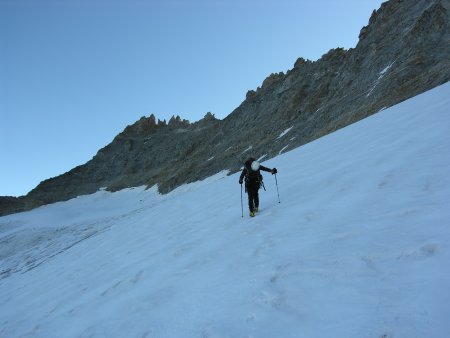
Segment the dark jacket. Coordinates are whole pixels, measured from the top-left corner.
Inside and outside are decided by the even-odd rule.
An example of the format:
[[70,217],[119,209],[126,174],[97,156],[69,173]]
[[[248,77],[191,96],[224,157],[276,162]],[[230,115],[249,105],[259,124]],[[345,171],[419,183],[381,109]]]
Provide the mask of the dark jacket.
[[238,181],[242,182],[244,177],[245,177],[245,181],[247,189],[250,187],[253,188],[259,189],[262,181],[262,176],[260,172],[261,171],[272,172],[272,169],[270,169],[261,165],[257,171],[253,171],[251,168],[251,164],[253,161],[253,159],[249,160],[247,160],[240,176],[240,180]]

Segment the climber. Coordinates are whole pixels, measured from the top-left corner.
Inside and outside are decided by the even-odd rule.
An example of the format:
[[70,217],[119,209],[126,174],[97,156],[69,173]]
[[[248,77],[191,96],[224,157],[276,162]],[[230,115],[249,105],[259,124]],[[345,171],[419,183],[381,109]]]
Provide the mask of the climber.
[[246,191],[248,195],[248,201],[250,214],[251,218],[255,216],[255,213],[259,211],[259,198],[258,191],[263,183],[263,178],[260,172],[260,170],[276,174],[277,170],[276,168],[270,169],[259,164],[260,163],[253,158],[249,158],[245,163],[245,164],[239,179],[239,184],[243,185],[242,184],[245,176],[245,185]]

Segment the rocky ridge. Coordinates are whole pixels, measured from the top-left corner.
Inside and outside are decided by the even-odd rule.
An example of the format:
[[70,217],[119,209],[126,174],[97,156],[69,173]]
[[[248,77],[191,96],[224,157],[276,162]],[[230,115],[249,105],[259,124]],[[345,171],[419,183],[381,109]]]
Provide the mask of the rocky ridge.
[[16,212],[94,192],[103,187],[112,191],[145,184],[149,186],[158,185],[160,193],[167,193],[182,184],[199,180],[225,169],[236,172],[247,156],[266,159],[295,148],[450,80],[450,0],[391,0],[382,4],[380,8],[372,13],[368,25],[362,28],[357,46],[349,51],[339,48],[333,49],[314,62],[299,57],[292,69],[285,73],[275,73],[267,77],[258,89],[248,91],[245,101],[223,120],[218,120],[210,112],[201,120],[192,124],[178,116],[172,117],[169,122],[156,120],[155,116],[143,117],[114,138],[112,142],[101,150],[87,163],[57,177],[43,181],[27,195],[19,198],[0,197],[0,215]]

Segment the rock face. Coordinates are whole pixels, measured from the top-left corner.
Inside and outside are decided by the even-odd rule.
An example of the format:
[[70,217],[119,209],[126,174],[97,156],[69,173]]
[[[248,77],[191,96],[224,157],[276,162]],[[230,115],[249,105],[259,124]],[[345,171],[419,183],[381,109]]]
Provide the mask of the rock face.
[[0,197],[0,214],[7,214],[97,191],[102,186],[112,191],[133,186],[158,184],[160,193],[166,193],[180,185],[198,180],[225,169],[236,172],[248,156],[270,158],[311,141],[450,80],[450,0],[392,0],[382,4],[380,8],[372,13],[368,26],[361,28],[358,45],[354,49],[346,50],[339,48],[333,49],[314,62],[299,58],[292,69],[286,73],[271,74],[257,89],[248,91],[244,102],[223,120],[218,120],[210,112],[201,120],[192,124],[178,116],[171,118],[169,122],[156,120],[154,116],[144,117],[118,135],[90,161],[60,176],[43,181],[27,195],[19,198]]

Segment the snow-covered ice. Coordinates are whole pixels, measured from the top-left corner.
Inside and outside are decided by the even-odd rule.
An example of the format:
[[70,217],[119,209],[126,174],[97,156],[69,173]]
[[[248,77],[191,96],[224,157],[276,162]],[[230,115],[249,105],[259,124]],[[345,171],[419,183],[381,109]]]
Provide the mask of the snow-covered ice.
[[450,333],[450,155],[450,82],[304,146],[283,154],[264,163],[268,167],[277,167],[279,190],[282,203],[278,203],[274,177],[264,172],[266,191],[260,190],[261,211],[255,218],[241,217],[239,173],[229,176],[225,170],[204,181],[183,186],[166,195],[158,195],[156,187],[146,190],[142,187],[111,193],[103,191],[21,213],[0,218],[0,337],[374,337],[422,337],[445,338]]

